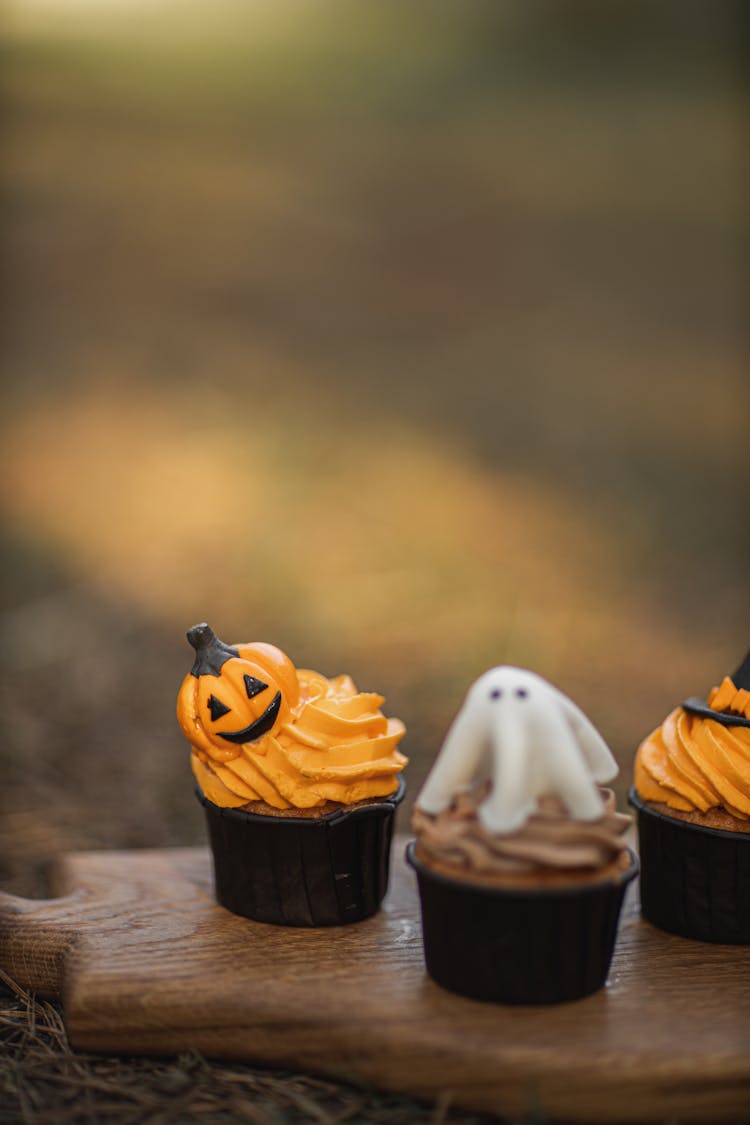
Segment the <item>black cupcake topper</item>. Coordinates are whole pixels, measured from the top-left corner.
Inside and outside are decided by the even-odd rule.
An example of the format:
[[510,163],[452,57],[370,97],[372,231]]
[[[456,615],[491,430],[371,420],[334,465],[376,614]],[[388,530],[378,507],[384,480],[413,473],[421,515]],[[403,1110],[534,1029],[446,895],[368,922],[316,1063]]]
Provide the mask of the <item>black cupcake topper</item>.
[[[730,711],[718,711],[713,709],[703,700],[697,697],[691,697],[682,703],[684,710],[702,717],[711,719],[725,726],[737,726],[750,727],[750,719]],[[750,690],[750,651],[749,650],[743,661],[731,676],[732,681],[737,689]]]

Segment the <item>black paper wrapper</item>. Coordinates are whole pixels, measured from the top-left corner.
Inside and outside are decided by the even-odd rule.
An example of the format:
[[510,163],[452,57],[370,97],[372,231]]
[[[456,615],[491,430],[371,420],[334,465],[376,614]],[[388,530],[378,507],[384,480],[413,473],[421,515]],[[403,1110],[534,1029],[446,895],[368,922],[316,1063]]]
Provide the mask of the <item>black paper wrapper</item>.
[[417,873],[422,911],[423,944],[427,970],[436,982],[453,992],[478,1000],[517,1004],[549,1004],[576,1000],[598,990],[605,983],[615,944],[619,916],[626,887],[638,872],[638,860],[629,850],[630,867],[609,881],[572,887],[522,888],[494,888],[463,882],[434,871],[417,858],[414,843],[407,846],[406,858]]
[[750,834],[725,831],[696,825],[665,814],[652,808],[631,788],[628,801],[637,811],[641,875],[640,890],[642,915],[657,927],[675,934],[707,942],[730,944],[750,944]]
[[288,926],[309,927],[331,926],[361,921],[377,911],[387,889],[395,807],[402,799],[406,788],[402,778],[395,793],[374,803],[347,810],[345,806],[324,816],[313,818],[276,817],[215,806],[199,789],[195,792],[205,810],[214,866],[216,898],[219,904],[236,914],[262,922]]

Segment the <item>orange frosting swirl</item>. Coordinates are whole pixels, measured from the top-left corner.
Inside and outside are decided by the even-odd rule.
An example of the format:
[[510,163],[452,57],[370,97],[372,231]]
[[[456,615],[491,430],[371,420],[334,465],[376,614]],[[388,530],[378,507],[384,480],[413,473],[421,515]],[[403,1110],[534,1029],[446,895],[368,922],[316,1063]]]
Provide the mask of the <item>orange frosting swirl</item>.
[[296,669],[300,697],[280,726],[252,742],[234,748],[230,761],[225,754],[194,745],[190,765],[206,798],[221,807],[240,807],[252,801],[262,801],[279,810],[316,808],[330,801],[346,805],[394,793],[398,787],[398,775],[409,760],[396,749],[406,730],[401,720],[385,717],[380,709],[385,699],[378,694],[359,692],[349,675],[329,679],[312,670]]
[[[678,811],[703,813],[718,807],[740,820],[750,820],[750,727],[724,724],[678,707],[640,744],[636,757],[634,775],[636,791],[646,800],[663,803]],[[708,699],[708,706],[715,710],[750,717],[750,693],[735,686],[727,676],[720,686],[713,689]]]

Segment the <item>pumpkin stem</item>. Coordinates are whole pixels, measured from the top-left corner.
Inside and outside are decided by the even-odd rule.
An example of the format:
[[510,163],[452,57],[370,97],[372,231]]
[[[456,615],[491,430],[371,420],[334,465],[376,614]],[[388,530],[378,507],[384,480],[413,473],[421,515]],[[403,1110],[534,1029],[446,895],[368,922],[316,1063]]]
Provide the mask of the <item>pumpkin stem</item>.
[[190,673],[194,676],[207,675],[220,676],[223,664],[228,660],[239,655],[239,650],[227,645],[220,640],[208,624],[204,622],[196,625],[187,631],[186,636],[189,643],[196,650],[196,658]]

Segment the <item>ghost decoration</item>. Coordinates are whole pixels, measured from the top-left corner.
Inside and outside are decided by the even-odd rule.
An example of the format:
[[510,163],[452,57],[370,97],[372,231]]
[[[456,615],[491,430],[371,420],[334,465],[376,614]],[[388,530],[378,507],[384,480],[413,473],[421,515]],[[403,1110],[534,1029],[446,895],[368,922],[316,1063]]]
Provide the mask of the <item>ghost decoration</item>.
[[593,724],[569,698],[538,675],[514,666],[498,666],[486,672],[474,683],[450,729],[416,804],[425,812],[435,816],[449,805],[455,795],[479,782],[491,780],[491,789],[477,811],[481,822],[491,833],[508,834],[520,828],[534,811],[540,795],[558,796],[573,819],[594,822],[604,814],[604,804],[597,785],[612,780],[618,773],[617,763]]

